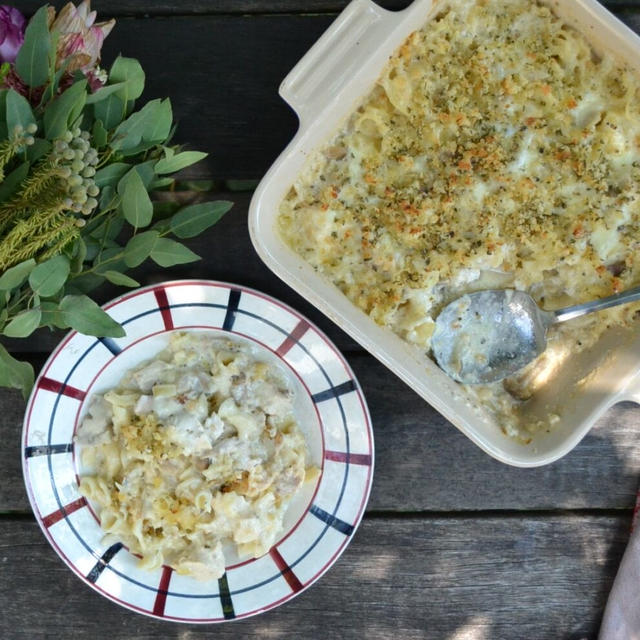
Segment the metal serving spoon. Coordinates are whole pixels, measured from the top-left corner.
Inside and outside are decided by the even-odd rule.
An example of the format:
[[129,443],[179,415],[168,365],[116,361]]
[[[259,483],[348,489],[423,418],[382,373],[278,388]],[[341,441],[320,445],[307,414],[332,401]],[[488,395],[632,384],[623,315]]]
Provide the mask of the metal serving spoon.
[[605,298],[553,311],[543,311],[527,293],[515,290],[486,290],[464,295],[447,305],[438,316],[431,343],[435,358],[440,367],[453,379],[463,383],[474,384],[498,381],[516,372],[538,356],[546,349],[546,336],[548,328],[553,324],[569,320],[593,312],[640,299],[640,286]]

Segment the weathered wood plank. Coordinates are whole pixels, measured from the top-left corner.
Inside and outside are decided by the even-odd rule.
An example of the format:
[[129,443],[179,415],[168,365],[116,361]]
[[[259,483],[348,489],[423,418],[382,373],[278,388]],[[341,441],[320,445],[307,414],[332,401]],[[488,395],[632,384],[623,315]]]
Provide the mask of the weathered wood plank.
[[[339,12],[348,4],[348,0],[193,0],[178,3],[167,0],[138,0],[135,4],[128,0],[94,0],[92,6],[103,16],[158,15],[227,14],[298,13]],[[391,10],[400,10],[410,5],[412,0],[377,0],[377,4]],[[640,7],[639,0],[604,0],[603,4],[609,8]],[[32,13],[42,4],[42,0],[24,0],[20,4],[21,10],[28,14]],[[55,1],[54,5],[59,8],[63,3]]]
[[477,520],[460,517],[424,519],[366,519],[339,562],[317,583],[290,603],[257,617],[213,627],[169,625],[131,612],[112,603],[85,586],[58,559],[34,523],[4,519],[1,557],[0,592],[3,614],[0,618],[0,637],[18,640],[67,637],[72,628],[74,639],[106,637],[116,640],[135,637],[140,639],[167,638],[319,638],[329,632],[340,640],[383,639],[515,639],[595,638],[606,598],[628,536],[629,514],[617,516],[584,516],[504,519],[491,517]]
[[[527,470],[509,467],[490,458],[378,362],[368,355],[350,355],[349,359],[363,387],[372,415],[376,448],[376,466],[372,494],[368,507],[370,511],[400,512],[447,511],[562,509],[629,509],[633,507],[640,474],[640,408],[630,403],[616,406],[605,416],[576,449],[564,458],[550,466]],[[19,445],[24,404],[18,392],[0,389],[0,438],[5,444],[0,450],[0,512],[28,512],[29,508],[22,479]]]

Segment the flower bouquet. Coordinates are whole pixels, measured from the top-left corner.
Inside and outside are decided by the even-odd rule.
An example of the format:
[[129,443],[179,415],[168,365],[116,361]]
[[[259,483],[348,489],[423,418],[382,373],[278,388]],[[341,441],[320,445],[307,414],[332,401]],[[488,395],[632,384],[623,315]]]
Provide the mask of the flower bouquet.
[[[167,211],[166,203],[158,202],[153,193],[174,188],[174,173],[204,158],[206,154],[169,145],[174,129],[171,104],[168,99],[153,99],[138,109],[136,103],[143,91],[146,75],[137,60],[119,56],[107,72],[99,66],[101,44],[114,26],[114,21],[96,23],[96,13],[90,11],[90,0],[85,0],[77,7],[69,3],[58,14],[50,7],[41,7],[28,23],[16,8],[0,6],[0,239],[0,333],[9,338],[24,338],[40,327],[71,329],[90,335],[116,337],[124,335],[124,330],[86,294],[106,281],[131,288],[139,284],[124,272],[149,258],[162,267],[194,261],[199,257],[178,240],[196,236],[214,223],[232,206],[227,201],[205,202]],[[0,385],[21,389],[26,398],[33,383],[34,373],[30,364],[16,360],[0,343]]]

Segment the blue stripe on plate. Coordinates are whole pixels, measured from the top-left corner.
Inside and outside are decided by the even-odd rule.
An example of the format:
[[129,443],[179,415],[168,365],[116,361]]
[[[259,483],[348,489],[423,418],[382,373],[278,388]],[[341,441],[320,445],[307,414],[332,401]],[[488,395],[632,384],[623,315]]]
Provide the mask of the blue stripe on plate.
[[335,398],[339,396],[356,390],[356,385],[355,380],[351,379],[339,385],[331,387],[321,392],[317,393],[312,396],[313,401],[316,403]]
[[218,581],[219,591],[219,595],[222,607],[223,614],[225,619],[231,619],[235,618],[235,613],[228,583],[226,572]]
[[226,315],[224,320],[223,327],[224,330],[229,331],[232,329],[236,319],[236,313],[239,306],[241,295],[241,291],[237,289],[230,289]]
[[354,530],[353,526],[334,516],[324,510],[316,505],[311,505],[310,512],[325,523],[347,536],[350,536]]
[[105,568],[113,558],[123,547],[122,543],[119,542],[114,544],[106,550],[96,564],[86,576],[87,580],[92,583],[95,583]]
[[118,355],[121,351],[121,349],[111,338],[98,338],[99,342],[100,342],[114,355]]
[[71,452],[73,451],[73,443],[65,443],[63,444],[42,445],[34,446],[30,446],[26,447],[24,452],[25,458],[28,458],[37,456],[48,455]]

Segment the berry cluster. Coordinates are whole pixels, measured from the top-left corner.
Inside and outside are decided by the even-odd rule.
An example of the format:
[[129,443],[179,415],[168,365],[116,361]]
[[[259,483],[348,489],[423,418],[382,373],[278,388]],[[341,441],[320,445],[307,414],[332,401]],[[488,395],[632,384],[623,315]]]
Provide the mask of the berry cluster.
[[72,131],[68,131],[55,141],[52,154],[52,162],[56,166],[58,175],[63,178],[67,186],[67,196],[64,202],[66,208],[88,217],[98,205],[96,197],[100,193],[94,179],[98,162],[98,152],[89,144],[90,134],[77,127]]

